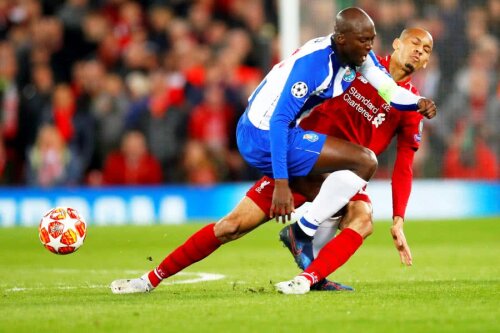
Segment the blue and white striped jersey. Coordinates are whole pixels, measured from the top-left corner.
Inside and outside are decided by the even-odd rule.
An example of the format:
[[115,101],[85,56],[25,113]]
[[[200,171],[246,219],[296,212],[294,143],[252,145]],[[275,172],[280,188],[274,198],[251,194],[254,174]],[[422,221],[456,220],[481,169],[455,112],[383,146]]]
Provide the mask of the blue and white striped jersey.
[[298,118],[306,111],[325,100],[342,94],[356,77],[356,71],[360,72],[388,103],[400,110],[416,110],[419,97],[405,89],[398,86],[379,62],[372,50],[360,67],[354,68],[341,64],[334,51],[331,40],[332,34],[324,37],[316,38],[306,43],[289,57],[273,67],[249,98],[246,112],[249,120],[255,127],[264,131],[268,131],[272,159],[274,178],[288,178],[286,161],[288,129],[294,126]]

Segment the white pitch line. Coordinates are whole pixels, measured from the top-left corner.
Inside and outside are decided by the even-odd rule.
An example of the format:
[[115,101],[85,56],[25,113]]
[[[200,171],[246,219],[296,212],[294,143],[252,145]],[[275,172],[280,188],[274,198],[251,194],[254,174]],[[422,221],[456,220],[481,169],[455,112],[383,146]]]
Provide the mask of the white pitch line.
[[[221,280],[225,278],[225,275],[221,274],[208,273],[202,272],[179,272],[174,276],[198,276],[190,279],[182,280],[167,281],[163,283],[163,285],[186,284],[200,283],[200,282]],[[32,287],[28,288],[20,287],[14,287],[3,290],[9,292],[20,292],[24,291],[45,290],[49,290],[53,289],[60,290],[88,289],[94,289],[109,288],[109,285],[87,285],[83,286],[65,286],[43,287]],[[144,273],[141,271],[126,271],[127,273],[132,274],[137,274]],[[83,270],[78,270],[74,269],[76,270],[71,270],[72,273],[76,272],[80,272]],[[93,270],[94,273],[99,271]],[[70,270],[66,270],[67,274]],[[100,271],[101,273],[107,271]]]
[[[202,282],[207,281],[212,281],[219,280],[225,278],[225,275],[220,274],[206,273],[201,272],[197,273],[193,273],[191,274],[196,274],[200,277],[191,279],[183,280],[170,281],[163,283],[164,285],[183,284],[189,284]],[[183,275],[189,275],[189,273],[183,273],[185,274],[180,274]],[[179,274],[184,272],[181,272],[177,274],[178,276]]]

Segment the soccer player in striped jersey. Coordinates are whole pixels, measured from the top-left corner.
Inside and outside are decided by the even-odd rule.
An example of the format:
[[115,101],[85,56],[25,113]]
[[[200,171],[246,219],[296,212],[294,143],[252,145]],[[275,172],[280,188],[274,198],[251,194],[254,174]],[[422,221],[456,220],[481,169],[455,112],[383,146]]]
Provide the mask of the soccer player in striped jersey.
[[307,131],[296,125],[303,113],[326,100],[339,96],[348,89],[359,71],[388,104],[400,110],[418,110],[431,118],[436,113],[434,102],[416,95],[397,85],[380,63],[371,49],[376,34],[373,22],[365,12],[358,8],[347,8],[336,16],[334,34],[310,41],[272,69],[249,98],[249,103],[237,126],[237,142],[240,153],[247,162],[275,180],[275,185],[270,216],[287,220],[294,209],[293,197],[289,185],[289,178],[331,172],[322,184],[320,191],[301,220],[300,226],[304,233],[312,237],[319,224],[342,208],[354,194],[366,185],[376,169],[376,159],[370,150],[343,140],[313,131]]
[[[393,211],[393,224],[391,232],[402,263],[412,265],[412,256],[403,231],[404,216],[411,189],[412,179],[412,166],[415,151],[419,148],[422,133],[423,117],[417,112],[398,112],[383,100],[365,78],[358,74],[355,80],[340,98],[331,99],[315,108],[311,114],[300,122],[300,126],[306,130],[310,129],[356,143],[371,149],[377,155],[386,150],[393,137],[397,137],[397,154],[392,177]],[[340,240],[333,240],[325,246],[316,243],[329,241],[336,230],[332,228],[318,228],[324,235],[317,234],[312,243],[305,237],[301,237],[300,221],[282,229],[279,237],[290,250],[300,268],[305,270],[300,276],[307,279],[314,289],[329,283],[323,279],[343,264],[338,253],[343,251],[351,245]],[[394,53],[378,60],[388,70],[398,85],[414,93],[418,93],[417,89],[410,83],[411,75],[416,71],[427,66],[433,46],[433,40],[429,32],[418,28],[404,29],[400,37],[393,41]],[[363,237],[360,241],[372,234],[372,209],[370,200],[366,192],[361,191],[348,202],[341,226],[346,230],[353,230]],[[277,284],[278,290],[287,293],[300,293],[309,288],[294,288],[296,283],[288,282]],[[300,191],[316,191],[310,179]],[[322,184],[320,178],[316,184]]]

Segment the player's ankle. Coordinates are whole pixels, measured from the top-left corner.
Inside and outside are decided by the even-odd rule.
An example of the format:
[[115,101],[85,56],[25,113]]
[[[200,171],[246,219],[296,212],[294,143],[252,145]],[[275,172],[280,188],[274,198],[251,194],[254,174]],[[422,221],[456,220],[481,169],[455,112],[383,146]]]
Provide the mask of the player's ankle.
[[302,273],[297,276],[299,276],[304,278],[308,280],[309,284],[312,285],[318,282],[318,278],[315,273],[310,273],[302,272]]
[[147,280],[153,287],[154,288],[158,286],[161,282],[162,280],[158,275],[156,272],[156,269],[153,270],[143,276],[143,278],[147,279]]
[[305,241],[312,241],[313,237],[308,235],[303,231],[298,222],[296,222],[290,225],[292,226],[293,232],[296,238],[297,239]]

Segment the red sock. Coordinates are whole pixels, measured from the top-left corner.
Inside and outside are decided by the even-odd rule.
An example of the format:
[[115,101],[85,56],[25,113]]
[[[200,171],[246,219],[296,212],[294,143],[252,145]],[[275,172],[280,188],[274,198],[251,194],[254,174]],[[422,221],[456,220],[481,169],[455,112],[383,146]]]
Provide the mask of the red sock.
[[155,287],[164,279],[175,274],[183,269],[200,260],[206,257],[212,253],[222,244],[218,238],[214,235],[214,228],[215,222],[204,227],[195,233],[183,244],[168,255],[160,264],[157,268],[148,273],[148,277],[152,285]]
[[363,239],[361,235],[352,229],[346,228],[337,236],[323,247],[318,254],[318,256],[304,272],[300,274],[305,277],[313,284],[325,278],[345,263],[356,251],[363,244]]

